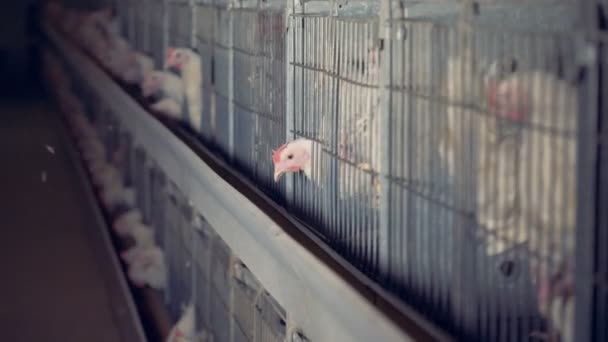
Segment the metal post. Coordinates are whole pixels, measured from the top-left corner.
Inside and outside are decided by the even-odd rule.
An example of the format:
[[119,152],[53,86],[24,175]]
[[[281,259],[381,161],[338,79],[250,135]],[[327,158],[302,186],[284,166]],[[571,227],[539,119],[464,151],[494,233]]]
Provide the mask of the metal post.
[[[600,230],[606,227],[600,227],[595,217],[605,210],[605,205],[601,207],[601,202],[606,200],[605,195],[598,191],[602,186],[606,187],[606,177],[601,175],[606,173],[606,145],[598,145],[598,130],[601,120],[606,128],[606,117],[598,118],[599,115],[604,115],[600,110],[599,103],[600,95],[598,89],[600,82],[598,72],[603,69],[598,67],[598,60],[599,32],[598,14],[595,2],[586,1],[582,11],[582,22],[586,22],[584,36],[580,37],[582,45],[581,53],[579,57],[579,66],[586,68],[586,78],[579,88],[578,96],[579,114],[577,120],[577,189],[576,200],[577,210],[576,214],[575,283],[575,329],[573,341],[590,341],[595,340],[593,334],[594,323],[602,325],[606,322],[596,322],[594,315],[594,307],[596,300],[593,295],[595,284],[595,254],[604,241],[595,242],[600,235]],[[598,156],[602,162],[598,164]],[[599,155],[603,149],[603,156]]]
[[226,10],[229,22],[228,33],[229,40],[227,43],[229,57],[228,83],[229,81],[228,108],[229,121],[228,125],[229,129],[228,154],[229,158],[233,161],[235,154],[235,117],[234,108],[234,60],[233,39],[234,27],[233,21],[232,8],[238,5],[238,1],[234,0],[229,0]]
[[[285,111],[285,120],[286,140],[289,141],[295,138],[294,129],[295,121],[295,80],[296,82],[295,71],[297,69],[289,64],[294,61],[295,51],[295,31],[292,25],[291,15],[295,13],[303,10],[301,0],[287,0],[285,15],[286,34],[285,37],[286,41],[285,48],[286,88],[285,99],[286,106]],[[294,179],[292,175],[285,177],[285,204],[288,209],[293,204],[294,198]]]
[[378,241],[379,272],[382,279],[388,280],[391,271],[390,254],[391,256],[390,246],[391,208],[390,204],[391,190],[390,181],[391,159],[391,125],[392,103],[392,94],[390,89],[393,64],[393,41],[391,36],[392,14],[390,10],[391,0],[382,0],[380,12],[379,37],[380,41],[383,42],[384,47],[380,52],[380,56],[381,66],[379,80],[380,110],[379,114],[380,122],[380,160],[379,173],[381,190],[380,207],[380,223]]
[[170,20],[169,16],[170,0],[162,0],[162,32],[161,55],[161,65],[164,65],[166,61],[166,55],[165,51],[166,51],[169,45],[170,33],[169,20]]
[[[452,291],[452,304],[454,324],[466,337],[473,330],[476,324],[476,303],[475,290],[470,277],[476,273],[470,268],[475,267],[475,249],[470,245],[472,237],[468,229],[476,224],[466,215],[457,213],[454,225],[454,248],[455,268]],[[476,212],[476,196],[477,192],[475,175],[468,172],[470,165],[476,165],[476,153],[474,149],[476,141],[469,136],[463,135],[463,148],[455,167],[456,195],[458,201],[466,211]],[[458,23],[457,36],[459,45],[460,70],[471,73],[474,69],[473,18],[475,14],[475,4],[473,0],[461,0],[461,16]],[[464,123],[463,127],[467,132],[475,128],[478,123],[472,117],[460,117]],[[473,85],[460,82],[462,87],[470,87]],[[462,116],[467,115],[465,110],[461,111]]]
[[197,47],[196,31],[197,29],[197,13],[196,8],[197,0],[189,0],[189,4],[190,12],[189,10],[190,18],[190,41],[189,46],[195,48]]

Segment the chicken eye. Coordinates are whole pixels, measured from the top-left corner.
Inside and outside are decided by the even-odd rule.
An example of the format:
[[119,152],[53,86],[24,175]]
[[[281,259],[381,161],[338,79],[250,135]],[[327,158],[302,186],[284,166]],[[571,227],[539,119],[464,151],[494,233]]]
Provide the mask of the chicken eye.
[[291,160],[292,158],[293,160],[293,154],[290,154],[286,157]]

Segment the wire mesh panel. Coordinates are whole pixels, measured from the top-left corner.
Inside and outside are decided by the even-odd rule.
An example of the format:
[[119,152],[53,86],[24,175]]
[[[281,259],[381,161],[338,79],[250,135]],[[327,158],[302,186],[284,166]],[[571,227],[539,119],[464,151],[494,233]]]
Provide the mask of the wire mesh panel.
[[236,323],[236,328],[242,332],[245,341],[253,341],[255,309],[257,303],[263,291],[262,287],[252,273],[242,263],[238,262],[233,265],[234,273],[233,283],[234,299],[234,306],[233,318]]
[[137,207],[141,210],[146,222],[148,218],[146,210],[146,205],[148,194],[148,189],[146,186],[146,178],[147,166],[148,160],[144,149],[140,146],[136,146],[133,151],[133,160],[132,158],[133,165],[132,170],[133,172],[132,177],[133,183],[136,193],[136,203]]
[[469,340],[520,340],[562,332],[572,325],[556,307],[571,304],[559,300],[551,281],[559,274],[571,273],[574,227],[576,170],[576,116],[590,114],[578,112],[575,75],[577,70],[573,53],[577,37],[572,34],[574,3],[552,1],[552,5],[540,2],[526,4],[482,5],[470,2],[464,5],[411,4],[392,7],[391,35],[386,43],[392,63],[387,83],[390,93],[387,97],[390,118],[389,175],[389,238],[390,282],[397,292],[434,318],[445,321],[461,338]]
[[229,341],[231,328],[230,297],[231,288],[230,265],[231,255],[228,247],[221,239],[217,238],[213,240],[213,251],[211,281],[211,327],[214,337],[214,341]]
[[123,183],[128,186],[133,185],[133,180],[132,176],[133,172],[132,166],[134,165],[132,160],[133,152],[133,140],[132,136],[129,131],[125,131],[121,133],[120,154],[120,169],[122,172],[123,179]]
[[101,103],[98,97],[92,90],[90,86],[82,80],[81,76],[73,71],[69,73],[72,75],[73,81],[71,85],[71,90],[78,98],[83,99],[83,105],[85,114],[87,118],[90,122],[93,122],[94,116],[98,110],[100,110]]
[[137,40],[137,25],[139,14],[138,10],[139,8],[138,4],[142,1],[140,0],[127,0],[127,15],[128,21],[125,27],[125,37],[132,45],[136,46]]
[[106,152],[106,158],[114,165],[118,167],[120,161],[119,157],[120,149],[119,141],[120,143],[120,124],[118,120],[112,112],[108,119],[106,130],[105,139],[105,143],[107,147]]
[[356,264],[374,273],[377,262],[377,242],[379,193],[377,140],[378,132],[379,93],[378,88],[378,54],[376,46],[378,27],[378,21],[365,5],[353,3],[348,5],[340,5],[340,14],[335,16],[323,11],[316,13],[296,13],[291,16],[291,36],[294,46],[290,72],[294,72],[293,129],[296,138],[306,139],[312,147],[312,163],[303,175],[295,176],[292,202],[297,213],[307,218],[334,247],[342,252]]
[[[604,247],[608,241],[608,213],[605,209],[608,205],[608,143],[608,112],[607,108],[608,90],[608,20],[608,4],[604,2],[598,8],[597,19],[599,23],[599,32],[592,31],[599,41],[598,62],[599,87],[598,92],[599,98],[597,111],[599,115],[597,124],[599,133],[598,156],[596,176],[597,184],[595,214],[595,234],[586,238],[594,242],[593,252],[591,256],[594,264],[592,277],[583,278],[578,271],[579,279],[593,279],[591,288],[584,283],[577,288],[576,315],[580,316],[580,312],[587,313],[587,305],[592,306],[593,322],[583,317],[577,317],[576,338],[580,340],[584,338],[599,341],[608,339],[608,328],[605,323],[608,319],[608,252]],[[585,294],[591,294],[581,302],[578,296],[581,291]],[[586,260],[582,261],[577,260],[577,266],[584,265]],[[577,252],[577,257],[586,253]],[[577,243],[581,242],[580,238]]]
[[211,4],[207,3],[197,2],[194,11],[196,25],[195,32],[195,43],[201,59],[202,77],[202,87],[201,91],[202,105],[202,117],[201,134],[203,139],[211,145],[215,145],[216,117],[215,98],[213,89],[214,83],[213,75],[214,67],[214,39],[215,35],[214,30],[216,26],[215,22],[217,9]]
[[148,28],[147,31],[150,35],[150,51],[155,61],[157,67],[162,67],[164,61],[167,44],[166,38],[168,38],[167,32],[168,28],[165,26],[167,22],[166,4],[165,0],[149,0],[147,7],[149,8],[147,17],[142,17],[146,20]]
[[[98,94],[100,90],[83,83],[76,87],[90,107],[89,116],[94,127],[108,153],[108,161],[117,167],[125,180],[124,185],[133,187],[136,194],[135,206],[143,213],[143,222],[155,230],[154,242],[163,252],[168,270],[167,284],[164,292],[167,305],[173,320],[178,320],[186,304],[195,303],[198,332],[211,332],[211,338],[215,341],[283,341],[286,336],[286,312],[271,296],[249,270],[242,263],[239,272],[234,269],[236,256],[203,217],[194,213],[193,205],[173,181],[168,178],[149,149],[140,142],[144,140],[139,134],[128,130],[129,124],[118,119],[118,108],[122,109],[127,106],[114,106],[98,102],[105,94]],[[263,47],[260,58],[268,60],[259,61],[268,74],[272,76],[272,69],[282,69],[275,59],[282,60],[283,45],[266,45],[265,41],[271,41],[276,38],[258,38]],[[283,26],[283,21],[278,19],[280,12],[270,14],[271,36],[282,30],[274,25]],[[265,21],[267,13],[255,17],[257,21]],[[265,86],[262,96],[266,96],[270,86]],[[263,110],[274,111],[273,103]],[[261,28],[260,37],[264,37],[266,28]],[[120,207],[120,213],[129,208]],[[253,101],[254,107],[260,103]],[[138,144],[134,142],[137,134]],[[119,122],[125,125],[120,128]],[[284,135],[284,125],[281,129]]]
[[210,296],[211,284],[210,278],[211,276],[212,244],[214,237],[213,229],[203,217],[199,217],[199,226],[194,238],[197,245],[193,257],[193,265],[196,279],[195,283],[196,299],[196,314],[198,318],[198,327],[208,330],[211,325],[211,302],[212,300]]
[[171,316],[175,319],[179,318],[182,308],[190,302],[192,293],[192,246],[193,240],[191,237],[194,230],[192,226],[192,210],[188,205],[186,199],[181,192],[175,190],[171,192],[169,216],[171,214],[170,224],[165,227],[164,248],[169,272],[167,292],[168,294],[168,305]]
[[285,104],[284,29],[285,25],[283,12],[284,4],[270,5],[266,9],[255,9],[241,8],[233,10],[233,41],[234,61],[233,66],[234,88],[234,162],[259,185],[273,194],[282,194],[282,188],[273,181],[273,166],[271,157],[273,149],[285,142],[285,121],[284,112]]
[[212,122],[215,132],[215,139],[216,145],[220,153],[229,158],[232,153],[232,138],[231,127],[232,123],[231,116],[233,115],[231,102],[233,94],[231,74],[232,76],[232,17],[231,12],[228,8],[228,2],[223,2],[220,4],[216,5],[213,48],[212,77],[214,84],[215,113],[211,115],[214,119]]
[[257,76],[256,59],[256,53],[259,45],[256,40],[257,32],[254,28],[257,28],[257,11],[246,9],[237,9],[232,11],[233,21],[233,57],[234,97],[233,101],[234,105],[234,120],[235,140],[234,161],[239,165],[243,166],[247,171],[250,165],[255,158],[252,154],[255,153],[255,121],[256,117],[251,113],[256,111],[251,107],[256,99],[256,93],[257,89],[253,86]]
[[149,52],[149,47],[147,43],[149,35],[148,31],[149,27],[147,22],[150,14],[150,0],[140,0],[132,2],[134,3],[133,7],[136,14],[134,16],[134,46],[138,51]]
[[162,249],[164,240],[164,233],[166,221],[168,196],[167,191],[168,184],[166,174],[157,166],[151,168],[150,177],[150,204],[151,212],[149,224],[155,229],[155,239]]
[[121,31],[122,36],[127,36],[127,28],[129,24],[129,1],[119,1],[114,5],[116,6],[117,14],[118,19]]
[[[597,212],[606,202],[606,120],[602,101],[595,109],[596,79],[589,76],[594,53],[586,44],[579,0],[502,1],[427,1],[291,2],[292,11],[285,21],[283,2],[198,3],[194,9],[189,1],[150,1],[149,16],[127,4],[127,24],[134,25],[133,11],[146,18],[157,63],[161,64],[168,36],[172,45],[189,46],[194,24],[195,44],[203,62],[203,139],[217,146],[245,174],[280,201],[287,196],[290,212],[307,222],[325,241],[370,277],[454,333],[459,340],[499,341],[541,339],[569,341],[590,339],[574,337],[576,301],[578,337],[592,334],[583,330],[592,324],[594,340],[605,340],[608,333],[604,325],[608,258],[599,246],[605,239],[606,214]],[[165,223],[160,243],[166,250],[170,271],[169,298],[174,316],[193,293],[190,281],[196,282],[197,309],[218,340],[280,340],[285,334],[285,313],[264,293],[262,286],[245,268],[234,270],[232,250],[208,228],[196,229],[184,197],[175,189],[168,195],[163,218],[154,218],[157,200],[156,171],[140,149],[127,148],[136,151],[128,170],[138,191],[138,203],[148,221]],[[283,183],[274,183],[271,152],[290,137],[300,138],[312,159]],[[89,103],[89,117],[96,123],[108,147],[112,145],[112,119],[87,85],[74,87],[75,92]],[[599,44],[599,67],[603,81],[606,68],[606,38],[602,32]],[[604,83],[599,81],[599,93],[606,93]],[[596,303],[579,295],[587,293]]]
[[152,225],[155,220],[154,216],[156,215],[154,202],[157,195],[154,182],[155,182],[155,175],[158,169],[157,163],[153,160],[149,160],[145,166],[144,173],[138,175],[143,178],[142,181],[144,185],[145,191],[145,195],[144,202],[140,208],[142,212],[144,221],[150,225]]
[[286,330],[286,312],[269,293],[264,292],[256,305],[255,326],[254,324],[255,334],[255,341],[281,342],[286,340],[287,331]]
[[190,47],[192,36],[192,23],[193,9],[190,3],[190,0],[170,0],[168,3],[168,13],[169,45],[175,47]]

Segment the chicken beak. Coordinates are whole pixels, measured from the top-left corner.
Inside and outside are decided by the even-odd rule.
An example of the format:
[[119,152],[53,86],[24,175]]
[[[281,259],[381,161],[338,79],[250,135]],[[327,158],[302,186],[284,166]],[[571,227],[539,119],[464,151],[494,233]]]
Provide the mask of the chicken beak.
[[279,182],[279,181],[281,177],[285,172],[285,170],[279,169],[278,170],[275,166],[274,177],[275,182]]

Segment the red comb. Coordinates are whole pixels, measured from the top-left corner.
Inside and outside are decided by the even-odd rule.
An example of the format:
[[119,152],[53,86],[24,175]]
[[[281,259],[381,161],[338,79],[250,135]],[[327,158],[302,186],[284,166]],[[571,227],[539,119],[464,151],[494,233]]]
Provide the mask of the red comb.
[[286,143],[281,146],[275,151],[273,151],[272,155],[273,163],[278,163],[280,160],[280,156],[283,150],[287,147],[288,143]]

